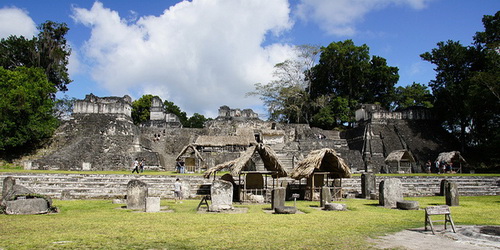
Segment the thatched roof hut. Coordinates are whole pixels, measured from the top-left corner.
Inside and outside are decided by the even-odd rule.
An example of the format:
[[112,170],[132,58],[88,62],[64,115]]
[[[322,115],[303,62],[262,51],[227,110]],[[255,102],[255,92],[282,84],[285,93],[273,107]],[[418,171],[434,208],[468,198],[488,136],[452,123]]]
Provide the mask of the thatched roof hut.
[[395,150],[390,153],[389,154],[385,159],[385,163],[395,169],[393,169],[393,171],[398,172],[403,171],[411,174],[412,164],[415,164],[415,160],[413,156],[410,151],[403,149],[400,150]]
[[392,151],[387,157],[386,156],[385,163],[402,162],[415,162],[415,160],[413,156],[410,151],[402,149],[403,150],[396,150]]
[[203,157],[201,155],[194,145],[192,144],[188,144],[190,145],[185,146],[181,151],[176,158],[176,160],[180,160],[185,153],[190,149],[193,151],[195,156],[202,161],[204,161]]
[[350,168],[342,158],[338,155],[334,149],[328,148],[322,148],[324,149],[315,150],[310,152],[305,159],[298,163],[298,165],[291,174],[291,177],[298,180],[304,178],[310,177],[315,172],[328,172],[332,178],[350,178],[351,176]]
[[204,176],[207,178],[212,174],[225,168],[229,168],[232,176],[236,176],[240,174],[244,167],[251,159],[254,153],[258,151],[258,153],[262,159],[265,168],[269,171],[273,172],[273,178],[283,177],[287,176],[287,173],[281,162],[280,162],[272,148],[267,145],[262,144],[258,144],[248,148],[246,151],[244,151],[240,157],[234,160],[228,161],[211,168],[206,171]]
[[441,152],[438,156],[436,160],[440,162],[442,162],[442,161],[450,163],[450,162],[457,163],[466,163],[466,160],[462,157],[460,152],[458,151],[451,151],[449,152]]

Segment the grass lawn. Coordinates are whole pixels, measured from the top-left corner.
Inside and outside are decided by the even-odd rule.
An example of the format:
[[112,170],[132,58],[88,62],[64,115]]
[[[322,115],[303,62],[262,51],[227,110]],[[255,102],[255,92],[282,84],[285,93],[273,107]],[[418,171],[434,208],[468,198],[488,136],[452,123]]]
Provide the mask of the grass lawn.
[[[323,211],[318,209],[319,202],[298,201],[297,206],[304,214],[282,215],[266,213],[263,209],[270,209],[270,205],[244,205],[249,212],[240,214],[197,214],[195,210],[200,200],[187,200],[179,205],[170,200],[162,200],[162,206],[168,206],[173,212],[150,213],[136,212],[120,208],[122,204],[113,204],[108,200],[76,200],[66,201],[54,200],[54,205],[59,208],[60,213],[43,215],[0,215],[0,249],[96,248],[109,249],[326,249],[365,249],[372,246],[365,239],[372,237],[409,228],[424,227],[424,210],[408,211],[389,209],[378,207],[378,201],[358,199],[347,199],[341,202],[347,204],[349,211]],[[477,225],[500,225],[500,196],[484,196],[480,197],[460,197],[460,206],[451,208],[453,219],[456,225],[472,224]],[[444,197],[419,197],[406,199],[419,201],[421,208],[432,205],[441,205],[445,203]],[[441,224],[437,227],[442,230]]]

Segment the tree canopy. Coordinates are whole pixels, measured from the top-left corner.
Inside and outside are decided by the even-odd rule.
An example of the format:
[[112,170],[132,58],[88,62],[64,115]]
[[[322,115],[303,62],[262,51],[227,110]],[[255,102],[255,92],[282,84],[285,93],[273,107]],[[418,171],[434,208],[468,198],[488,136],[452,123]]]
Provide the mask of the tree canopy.
[[[6,69],[11,70],[21,66],[28,67],[34,67],[43,69],[49,80],[59,91],[68,91],[67,86],[71,81],[69,77],[67,66],[69,57],[71,51],[66,42],[65,36],[69,30],[65,23],[56,23],[51,21],[47,21],[39,26],[40,31],[37,37],[33,37],[32,39],[28,39],[22,36],[10,36],[6,39],[0,39],[0,66]],[[56,97],[53,94],[52,98]]]
[[486,158],[495,159],[500,159],[499,153],[500,149],[500,99],[498,94],[500,60],[499,49],[500,11],[493,16],[484,15],[483,22],[486,31],[475,33],[475,46],[465,46],[456,41],[438,42],[436,48],[421,55],[422,59],[435,64],[436,79],[431,81],[430,85],[435,97],[434,109],[446,128],[460,139],[462,151],[478,150],[482,152],[493,152]]
[[53,84],[49,82],[43,70],[38,68],[34,68],[18,67],[12,70],[7,70],[0,66],[0,125],[0,133],[2,140],[0,140],[0,152],[17,152],[27,147],[32,148],[44,139],[50,137],[58,125],[58,120],[54,117],[53,112],[54,103],[50,97],[56,93],[57,91]]
[[57,116],[63,114],[54,107],[57,90],[67,91],[67,86],[71,81],[67,72],[67,67],[70,50],[66,43],[65,36],[69,30],[66,24],[47,21],[39,26],[39,32],[38,36],[28,39],[22,36],[12,36],[0,40],[0,131],[0,155],[8,155],[19,154],[35,148],[45,139],[50,137],[58,124]]

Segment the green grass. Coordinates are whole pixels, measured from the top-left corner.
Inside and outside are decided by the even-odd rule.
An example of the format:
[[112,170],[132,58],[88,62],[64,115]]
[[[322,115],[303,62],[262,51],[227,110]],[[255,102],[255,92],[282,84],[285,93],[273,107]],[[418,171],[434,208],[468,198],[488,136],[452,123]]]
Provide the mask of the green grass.
[[[235,205],[247,207],[249,212],[240,214],[197,214],[195,210],[199,200],[187,200],[179,205],[170,200],[162,200],[162,206],[166,206],[175,212],[145,213],[122,209],[120,204],[113,204],[108,200],[79,200],[65,201],[55,200],[53,204],[60,209],[60,213],[43,215],[0,215],[0,249],[100,248],[101,249],[323,249],[327,248],[344,249],[365,249],[373,246],[366,241],[368,237],[372,237],[409,228],[424,227],[424,210],[406,211],[377,207],[378,201],[358,199],[348,199],[341,202],[347,204],[349,211],[322,211],[317,208],[318,202],[298,201],[297,206],[303,214],[285,215],[270,214],[265,212],[271,205]],[[452,214],[455,224],[500,225],[500,196],[485,196],[481,197],[460,197],[460,206],[451,208]],[[444,197],[419,197],[406,199],[419,201],[421,207],[444,204]],[[293,205],[293,201],[286,204]]]

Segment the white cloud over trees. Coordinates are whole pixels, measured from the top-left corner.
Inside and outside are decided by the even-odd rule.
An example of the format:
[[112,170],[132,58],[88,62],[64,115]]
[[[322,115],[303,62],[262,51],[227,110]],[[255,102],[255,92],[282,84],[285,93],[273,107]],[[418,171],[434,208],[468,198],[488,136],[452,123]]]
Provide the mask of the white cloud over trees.
[[0,38],[6,38],[11,35],[23,36],[29,39],[38,33],[37,28],[35,23],[26,11],[15,7],[8,7],[0,9]]
[[269,81],[275,64],[289,58],[294,52],[289,45],[278,43],[263,45],[267,36],[272,35],[276,36],[292,27],[292,22],[289,16],[290,10],[288,2],[284,0],[274,1],[261,0],[257,1],[233,0],[197,0],[181,2],[171,7],[158,16],[143,16],[134,21],[123,19],[117,12],[107,8],[100,2],[95,2],[91,9],[73,8],[73,20],[91,28],[91,36],[86,42],[82,54],[87,62],[91,62],[91,72],[93,79],[114,94],[119,95],[135,92],[139,96],[143,94],[154,94],[174,102],[189,114],[195,112],[209,115],[216,113],[219,106],[226,105],[236,108],[246,108],[260,105],[258,98],[244,98],[245,94],[254,88],[254,83]]

